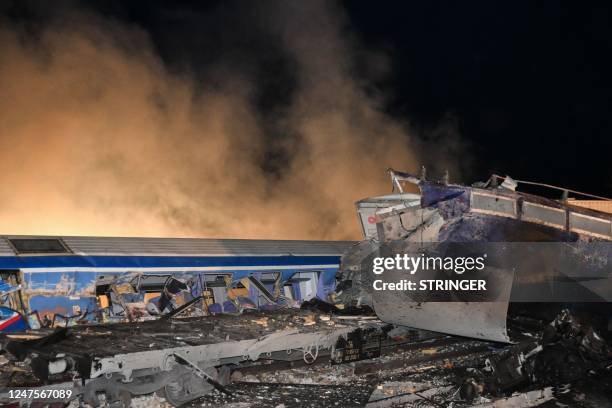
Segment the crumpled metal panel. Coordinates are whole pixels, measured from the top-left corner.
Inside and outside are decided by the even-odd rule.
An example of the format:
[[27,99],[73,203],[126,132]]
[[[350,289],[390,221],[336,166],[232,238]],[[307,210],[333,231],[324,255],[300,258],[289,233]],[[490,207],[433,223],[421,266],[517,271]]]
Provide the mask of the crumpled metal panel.
[[506,315],[509,302],[409,302],[399,293],[381,297],[374,295],[374,308],[379,318],[388,323],[426,330],[435,331],[456,335],[500,342],[510,342],[506,326]]
[[391,243],[381,245],[378,255],[385,257],[400,254],[409,254],[416,257],[426,255],[458,256],[486,254],[486,267],[481,271],[474,270],[459,274],[451,271],[435,270],[419,270],[412,275],[401,269],[388,269],[376,277],[383,282],[394,283],[408,280],[419,286],[421,282],[436,281],[446,282],[461,280],[486,281],[486,291],[442,290],[374,290],[372,296],[374,309],[379,318],[388,323],[426,330],[436,331],[456,335],[500,342],[510,342],[506,327],[507,312],[514,278],[514,269],[507,267],[511,262],[507,259],[514,254],[501,245],[489,244],[476,245],[471,243],[419,244],[396,241]]
[[[391,269],[376,277],[385,282],[399,282],[403,280],[409,280],[419,285],[422,280],[440,280],[444,281],[465,279],[485,281],[487,290],[483,292],[455,290],[447,291],[377,290],[373,291],[372,299],[374,309],[381,320],[388,323],[485,340],[504,342],[510,342],[506,328],[506,319],[514,277],[514,270],[503,266],[510,265],[507,259],[512,253],[501,246],[487,245],[480,247],[469,244],[451,244],[445,249],[446,255],[461,253],[465,254],[474,249],[474,253],[487,254],[487,267],[481,271],[470,271],[458,276],[453,272],[447,272],[436,270],[420,270],[413,275],[407,274],[405,270]],[[382,246],[379,255],[412,253],[418,256],[414,244],[396,241]],[[423,247],[423,253],[433,253],[432,249],[440,247],[433,244],[429,251]]]

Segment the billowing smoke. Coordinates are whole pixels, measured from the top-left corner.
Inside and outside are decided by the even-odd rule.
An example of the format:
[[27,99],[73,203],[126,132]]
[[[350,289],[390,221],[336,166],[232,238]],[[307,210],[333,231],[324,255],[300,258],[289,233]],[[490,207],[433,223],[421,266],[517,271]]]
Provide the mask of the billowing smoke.
[[[408,133],[405,125],[383,113],[382,102],[355,73],[354,58],[359,49],[354,39],[345,33],[347,21],[335,6],[327,2],[279,2],[262,14],[262,26],[277,38],[291,62],[294,80],[288,103],[273,116],[263,116],[252,97],[259,83],[235,68],[224,73],[222,61],[215,65],[215,84],[204,83],[193,74],[169,69],[158,55],[147,34],[140,28],[86,13],[49,24],[31,33],[5,21],[0,31],[0,232],[11,234],[183,236],[297,239],[342,239],[360,236],[353,202],[363,197],[390,192],[385,168],[415,169],[419,164],[414,146],[418,143]],[[280,164],[271,169],[265,166],[281,157]]]

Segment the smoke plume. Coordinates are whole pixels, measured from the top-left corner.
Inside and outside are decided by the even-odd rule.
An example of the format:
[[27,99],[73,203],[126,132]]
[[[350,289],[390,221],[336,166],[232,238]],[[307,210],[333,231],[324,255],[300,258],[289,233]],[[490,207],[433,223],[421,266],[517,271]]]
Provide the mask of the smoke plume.
[[[32,32],[6,20],[0,31],[0,232],[8,234],[108,235],[133,236],[184,236],[295,239],[355,239],[360,236],[353,202],[364,197],[388,193],[391,187],[384,169],[391,167],[413,170],[420,164],[418,142],[407,130],[407,125],[384,113],[383,102],[355,72],[355,55],[362,50],[347,30],[347,21],[340,9],[330,2],[273,2],[257,17],[291,62],[293,83],[284,106],[264,115],[253,97],[259,85],[247,71],[235,66],[225,71],[223,61],[211,66],[207,76],[169,68],[158,54],[148,34],[136,26],[84,12],[65,16]],[[200,78],[214,78],[210,84]]]

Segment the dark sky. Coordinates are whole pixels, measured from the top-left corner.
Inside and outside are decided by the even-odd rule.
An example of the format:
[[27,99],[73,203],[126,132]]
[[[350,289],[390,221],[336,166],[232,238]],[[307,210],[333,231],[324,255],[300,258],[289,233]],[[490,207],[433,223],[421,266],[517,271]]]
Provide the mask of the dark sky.
[[392,86],[395,90],[392,108],[397,114],[406,115],[418,122],[426,123],[449,111],[459,119],[461,136],[472,141],[475,173],[482,175],[493,171],[528,180],[545,181],[612,196],[612,170],[609,165],[612,142],[612,129],[610,117],[612,83],[610,79],[612,35],[610,8],[579,7],[574,1],[572,7],[556,2],[403,2],[403,8],[369,6],[367,2],[350,2],[349,12],[356,27],[369,42],[391,43],[394,64]]
[[[386,97],[385,109],[398,118],[406,119],[415,127],[426,132],[448,116],[456,120],[460,136],[466,143],[470,157],[469,176],[472,180],[483,179],[493,172],[511,175],[515,178],[553,183],[612,197],[612,169],[609,164],[612,151],[611,95],[612,49],[611,6],[589,7],[577,2],[493,2],[487,1],[453,2],[426,1],[416,2],[379,2],[350,0],[342,3],[348,22],[347,31],[369,50],[382,51],[391,61],[386,75],[372,74],[367,53],[363,55],[364,75],[373,78],[369,83]],[[242,69],[250,69],[260,85],[256,101],[264,111],[274,112],[291,95],[291,61],[275,51],[274,42],[256,27],[261,21],[255,2],[144,1],[134,2],[96,1],[79,5],[114,19],[134,23],[148,32],[162,58],[172,69],[198,72],[221,57]],[[41,2],[37,7],[13,5],[4,7],[4,14],[25,21],[43,20],[55,11]]]

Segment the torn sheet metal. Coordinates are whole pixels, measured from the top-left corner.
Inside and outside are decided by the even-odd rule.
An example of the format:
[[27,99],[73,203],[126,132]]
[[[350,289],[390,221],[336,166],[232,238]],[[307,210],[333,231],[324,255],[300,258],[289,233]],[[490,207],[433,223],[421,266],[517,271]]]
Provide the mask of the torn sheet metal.
[[405,299],[399,298],[395,301],[386,297],[381,302],[375,300],[374,307],[382,321],[401,325],[474,338],[504,342],[510,342],[506,327],[506,315],[508,303],[504,302],[485,302],[477,303],[471,302],[459,303],[437,302],[405,302]]

